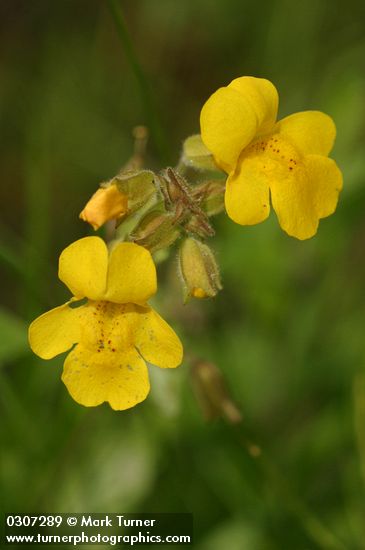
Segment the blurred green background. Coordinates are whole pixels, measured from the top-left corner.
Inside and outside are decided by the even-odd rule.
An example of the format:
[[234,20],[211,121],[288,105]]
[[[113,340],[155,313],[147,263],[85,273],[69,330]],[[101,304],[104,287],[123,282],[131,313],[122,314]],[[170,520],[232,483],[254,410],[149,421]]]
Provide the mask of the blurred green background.
[[[193,512],[196,547],[201,550],[304,550],[322,548],[365,549],[365,322],[365,163],[365,4],[359,1],[227,0],[157,0],[119,1],[140,67],[136,69],[116,29],[108,2],[97,0],[0,0],[1,223],[0,227],[1,301],[0,317],[1,503],[2,511],[117,512]],[[301,243],[281,232],[274,214],[262,225],[243,229],[222,215],[214,221],[218,236],[213,243],[221,267],[224,289],[215,301],[182,305],[174,255],[159,268],[160,291],[157,306],[184,341],[188,359],[193,354],[214,362],[222,372],[232,398],[243,411],[243,426],[234,428],[221,418],[206,422],[193,388],[189,360],[177,371],[163,372],[151,367],[152,390],[149,399],[130,411],[115,413],[107,405],[87,410],[74,403],[60,380],[63,357],[45,363],[27,348],[26,331],[30,319],[68,299],[68,290],[56,279],[59,252],[72,241],[93,232],[77,216],[99,182],[111,177],[132,154],[132,129],[136,124],[149,124],[151,134],[147,164],[156,169],[176,163],[183,138],[198,131],[199,111],[206,98],[218,87],[241,75],[264,76],[274,82],[280,93],[280,117],[299,110],[320,109],[334,117],[339,132],[333,155],[343,171],[345,184],[336,215],[322,221],[316,238]],[[247,438],[262,447],[262,455],[256,458],[247,453]]]

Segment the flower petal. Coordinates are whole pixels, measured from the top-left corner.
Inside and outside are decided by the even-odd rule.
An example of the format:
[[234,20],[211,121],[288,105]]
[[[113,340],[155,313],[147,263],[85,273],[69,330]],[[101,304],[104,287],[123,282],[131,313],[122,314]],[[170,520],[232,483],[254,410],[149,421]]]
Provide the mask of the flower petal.
[[96,230],[102,226],[105,222],[113,219],[118,220],[126,214],[128,210],[128,197],[124,193],[120,192],[115,184],[105,187],[99,188],[92,196],[85,206],[79,216],[79,218],[88,223]]
[[305,165],[310,183],[313,190],[313,198],[317,214],[319,218],[323,218],[332,214],[335,210],[337,205],[339,194],[342,188],[343,184],[342,174],[335,161],[329,158],[318,155],[309,155],[305,157]]
[[283,119],[278,122],[275,129],[284,139],[288,139],[302,154],[317,154],[327,156],[331,150],[333,146],[336,134],[336,127],[331,117],[319,111],[305,111],[293,114]]
[[272,205],[278,217],[281,227],[290,235],[300,239],[308,239],[317,232],[319,219],[333,212],[336,206],[338,194],[342,184],[342,176],[335,163],[326,157],[315,155],[302,156],[292,143],[278,134],[272,134],[258,139],[243,151],[239,159],[238,168],[228,179],[226,193],[226,205],[229,216],[238,223],[245,224],[257,223],[268,217],[262,205],[267,203],[268,187],[270,191]]
[[118,303],[128,303],[143,304],[157,291],[156,269],[150,252],[145,248],[134,243],[124,242],[116,245],[111,254],[109,261],[109,266],[107,280],[107,291],[105,297],[106,300]]
[[257,127],[257,120],[254,112],[251,106],[238,91],[227,87],[222,87],[215,92],[207,101],[202,109],[200,117],[201,133],[202,139],[207,148],[213,153],[216,163],[227,172],[230,172],[234,167],[238,157],[244,147],[252,140],[255,135]]
[[281,228],[291,236],[295,237],[301,240],[307,239],[313,236],[317,232],[319,221],[315,204],[314,190],[303,166],[298,165],[295,170],[295,174],[288,174],[287,177],[278,179],[272,181],[270,186],[272,205],[277,215]]
[[86,237],[76,241],[70,245],[61,253],[59,261],[59,277],[68,287],[73,294],[78,298],[87,297],[93,300],[101,299],[105,291],[108,260],[108,251],[105,243],[100,237]]
[[229,88],[237,89],[251,105],[257,118],[257,133],[261,135],[271,131],[276,121],[279,100],[277,91],[275,87],[270,81],[266,79],[246,76],[235,79],[229,84]]
[[200,120],[202,140],[207,147],[213,154],[218,165],[227,172],[233,170],[240,153],[252,140],[256,135],[270,131],[275,122],[278,105],[278,96],[275,87],[268,80],[251,77],[242,77],[232,81],[227,87],[220,88],[210,97],[202,108]]
[[91,302],[84,306],[85,312],[84,318],[80,320],[81,329],[82,333],[79,342],[84,347],[101,352],[108,351],[121,353],[126,349],[133,348],[135,340],[135,336],[141,322],[140,311],[144,312],[148,308],[135,305],[130,303],[126,304],[119,304],[105,301]]
[[180,340],[173,330],[152,308],[148,312],[140,314],[142,319],[137,333],[135,339],[135,344],[138,350],[146,361],[162,368],[174,368],[181,364],[183,353],[183,348]]
[[241,162],[236,172],[230,175],[227,181],[225,196],[225,204],[228,216],[235,222],[242,225],[252,225],[257,224],[263,221],[269,216],[270,210],[270,204],[269,187],[266,179],[260,173],[260,166],[254,161]]
[[74,309],[70,308],[69,302],[45,313],[33,321],[30,325],[28,335],[30,346],[34,353],[43,359],[50,359],[61,353],[66,351],[79,341],[80,337],[80,318],[84,312],[82,307]]
[[106,351],[99,353],[79,345],[68,355],[65,361],[62,379],[73,399],[80,404],[86,406],[96,406],[107,401],[114,410],[124,410],[132,407],[145,399],[149,392],[150,387],[147,367],[145,363],[135,350],[131,349],[121,353],[114,353]]

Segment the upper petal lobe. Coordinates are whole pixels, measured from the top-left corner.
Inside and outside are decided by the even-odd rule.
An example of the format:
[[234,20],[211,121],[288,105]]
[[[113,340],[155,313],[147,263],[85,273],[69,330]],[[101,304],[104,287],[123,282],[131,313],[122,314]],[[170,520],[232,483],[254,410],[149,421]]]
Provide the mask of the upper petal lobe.
[[105,291],[108,262],[108,250],[106,244],[101,238],[92,236],[80,239],[68,246],[61,254],[59,260],[59,277],[68,287],[74,296],[81,298],[86,297],[93,300],[101,299]]
[[262,135],[271,131],[276,121],[279,100],[277,91],[274,85],[267,79],[245,76],[233,80],[227,87],[234,89],[240,92],[245,99],[251,106],[256,116],[257,122],[257,134]]
[[117,244],[112,251],[110,256],[107,280],[107,288],[105,299],[112,302],[121,303],[127,303],[144,304],[152,295],[156,293],[157,287],[156,269],[150,252],[145,248],[134,243],[126,242]]
[[332,149],[336,135],[336,127],[331,117],[319,111],[306,111],[296,113],[284,118],[277,123],[275,130],[285,139],[290,140],[300,152],[305,155],[310,154],[315,154],[327,156]]
[[242,77],[232,81],[228,86],[218,89],[207,101],[202,109],[200,118],[202,139],[206,146],[213,154],[218,165],[228,173],[234,169],[239,156],[243,149],[257,136],[270,131],[275,123],[278,105],[278,94],[272,83],[265,79],[250,77]]

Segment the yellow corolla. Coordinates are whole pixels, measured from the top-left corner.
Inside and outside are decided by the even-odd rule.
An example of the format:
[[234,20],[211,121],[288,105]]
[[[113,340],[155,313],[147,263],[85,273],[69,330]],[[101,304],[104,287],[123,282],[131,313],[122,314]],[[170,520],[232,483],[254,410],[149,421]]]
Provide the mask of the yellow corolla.
[[82,211],[79,216],[83,221],[87,222],[96,230],[102,226],[107,221],[114,220],[118,220],[124,216],[128,211],[128,197],[119,191],[116,185],[110,185],[106,187],[99,188],[92,196]]
[[300,239],[310,238],[316,233],[320,219],[330,215],[335,211],[339,193],[342,188],[342,174],[334,161],[328,157],[334,142],[336,130],[333,120],[327,115],[318,111],[308,111],[296,113],[276,122],[278,106],[278,94],[274,85],[268,80],[254,77],[242,77],[234,80],[226,87],[219,88],[207,101],[201,111],[201,134],[203,142],[212,153],[218,166],[228,173],[225,197],[226,210],[231,219],[240,225],[252,225],[262,222],[269,216],[271,204],[277,215],[281,227],[290,235]]
[[[32,350],[43,359],[49,359],[68,350],[77,343],[65,360],[62,379],[72,397],[83,406],[95,406],[107,401],[113,409],[120,410],[129,408],[144,400],[148,394],[150,387],[146,361],[162,368],[173,368],[178,366],[182,359],[182,345],[176,334],[164,320],[146,303],[157,290],[155,265],[148,250],[133,243],[118,243],[109,256],[107,247],[103,240],[97,237],[87,237],[74,242],[62,252],[59,261],[59,277],[68,287],[74,296],[70,301],[38,317],[29,327],[29,340]],[[78,307],[74,302],[86,297],[88,302]]]

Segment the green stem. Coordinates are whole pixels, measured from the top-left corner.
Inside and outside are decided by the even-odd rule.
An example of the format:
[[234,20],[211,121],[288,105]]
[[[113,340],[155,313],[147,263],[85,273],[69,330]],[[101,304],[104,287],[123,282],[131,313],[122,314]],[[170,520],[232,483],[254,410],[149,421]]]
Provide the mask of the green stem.
[[122,44],[126,57],[135,76],[138,84],[141,98],[145,113],[147,125],[150,131],[161,159],[164,163],[168,163],[170,156],[168,143],[158,117],[151,94],[148,80],[134,50],[133,44],[129,34],[123,13],[118,0],[108,0],[109,7],[115,26],[117,32]]

